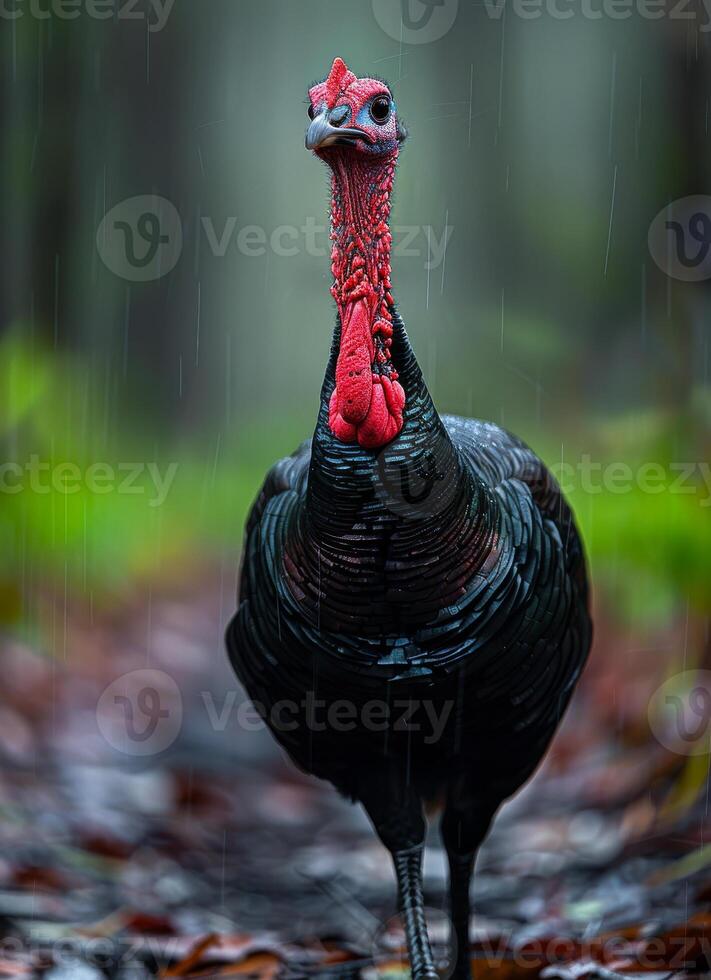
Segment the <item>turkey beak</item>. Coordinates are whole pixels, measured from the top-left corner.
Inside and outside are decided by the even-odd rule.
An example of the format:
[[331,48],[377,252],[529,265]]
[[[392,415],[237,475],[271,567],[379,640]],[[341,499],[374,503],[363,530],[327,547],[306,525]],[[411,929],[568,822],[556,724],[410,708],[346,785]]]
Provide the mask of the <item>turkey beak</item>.
[[334,138],[337,131],[330,123],[326,111],[323,111],[312,120],[306,134],[305,145],[307,149],[311,150],[316,149],[324,143],[329,137]]
[[315,150],[334,145],[352,144],[358,141],[372,142],[368,135],[364,131],[356,128],[341,125],[350,114],[348,106],[339,106],[330,110],[325,109],[313,119],[306,133],[305,145],[308,150]]

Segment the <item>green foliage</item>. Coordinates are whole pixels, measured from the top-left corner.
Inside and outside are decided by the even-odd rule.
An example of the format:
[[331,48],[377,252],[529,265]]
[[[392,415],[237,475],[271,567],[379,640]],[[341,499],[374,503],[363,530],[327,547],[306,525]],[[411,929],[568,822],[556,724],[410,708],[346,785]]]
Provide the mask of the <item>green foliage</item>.
[[0,433],[4,446],[0,491],[0,621],[31,613],[34,600],[43,588],[65,587],[98,601],[104,593],[126,588],[145,574],[169,574],[196,554],[237,555],[245,514],[263,476],[270,447],[259,450],[254,442],[210,448],[207,454],[197,445],[176,447],[123,431],[109,439],[102,431],[101,417],[90,391],[85,367],[79,362],[23,343],[17,334],[9,334],[0,348],[3,400]]
[[[578,519],[592,563],[594,581],[624,618],[652,627],[667,622],[674,611],[688,603],[691,609],[706,615],[711,609],[711,582],[708,575],[708,556],[711,551],[711,466],[703,449],[704,424],[698,406],[706,403],[699,393],[689,412],[678,415],[658,411],[630,412],[606,419],[593,420],[583,440],[578,436],[577,443],[586,447],[575,454],[568,447],[561,482]],[[560,472],[560,453],[557,460],[551,454],[546,458],[555,471]]]
[[[236,562],[246,513],[270,462],[293,449],[304,433],[298,424],[244,429],[229,443],[196,441],[177,444],[150,432],[141,437],[120,427],[108,435],[100,409],[102,386],[94,387],[85,363],[29,343],[13,331],[0,346],[1,435],[5,448],[2,487],[0,527],[0,621],[31,617],[35,596],[44,588],[74,591],[95,601],[146,576],[172,576],[201,555]],[[566,445],[567,471],[560,471],[560,452],[544,454],[560,479],[576,513],[590,555],[595,586],[612,599],[621,616],[651,624],[662,623],[687,602],[702,613],[711,608],[708,556],[711,551],[710,491],[695,469],[682,492],[671,491],[676,474],[672,447],[679,445],[679,432],[694,433],[694,419],[672,424],[660,413],[646,413],[596,421],[587,433],[577,434],[576,445],[585,446],[592,471],[585,476],[581,468],[585,456]],[[661,491],[648,492],[638,475],[651,460],[664,474]],[[699,393],[694,402],[704,407],[708,401]],[[681,458],[694,459],[690,445]]]

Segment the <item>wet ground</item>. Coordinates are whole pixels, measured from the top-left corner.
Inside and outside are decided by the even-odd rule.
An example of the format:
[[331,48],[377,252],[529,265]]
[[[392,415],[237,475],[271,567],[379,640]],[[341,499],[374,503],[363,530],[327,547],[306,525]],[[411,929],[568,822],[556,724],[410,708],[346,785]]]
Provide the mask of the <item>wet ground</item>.
[[[220,639],[231,601],[230,588],[206,576],[200,593],[179,589],[111,604],[113,612],[48,603],[47,635],[55,637],[49,652],[41,641],[3,642],[3,690],[0,696],[0,924],[0,977],[45,977],[49,980],[143,980],[148,977],[358,977],[404,975],[390,861],[360,811],[339,798],[330,787],[300,775],[283,759],[254,713],[250,713],[228,667]],[[711,956],[711,854],[704,759],[692,765],[651,738],[645,710],[654,686],[640,638],[602,626],[590,669],[551,754],[535,779],[500,815],[479,860],[471,949],[479,977],[584,977],[693,975],[703,973]],[[445,861],[434,830],[424,866],[431,932],[446,975]]]

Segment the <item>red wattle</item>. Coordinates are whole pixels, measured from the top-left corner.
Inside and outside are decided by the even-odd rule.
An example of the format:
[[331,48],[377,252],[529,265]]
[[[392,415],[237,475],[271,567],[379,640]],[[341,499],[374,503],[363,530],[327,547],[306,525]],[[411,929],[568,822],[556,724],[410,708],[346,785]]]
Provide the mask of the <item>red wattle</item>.
[[[378,449],[394,439],[402,429],[405,392],[398,380],[397,365],[392,362],[393,327],[390,261],[391,236],[388,225],[392,180],[398,153],[397,144],[389,153],[372,157],[350,149],[346,156],[335,151],[330,160],[333,169],[331,223],[333,285],[331,291],[339,310],[341,329],[335,372],[335,387],[329,403],[329,426],[335,437],[347,443],[357,442],[366,449]],[[330,88],[339,93],[345,67],[335,63]]]
[[357,441],[357,431],[356,426],[345,421],[340,414],[338,408],[338,394],[337,389],[334,389],[329,404],[329,426],[334,435],[343,442],[351,443]]
[[374,382],[371,403],[366,419],[357,429],[357,438],[360,445],[370,449],[379,448],[392,440],[401,430],[403,423],[402,411],[405,401],[405,393],[398,381],[393,382],[384,376],[378,376]]
[[347,307],[341,329],[340,349],[336,367],[336,384],[338,411],[344,420],[352,424],[358,424],[364,420],[370,406],[373,385],[371,367],[374,351],[370,328],[371,316],[368,304],[364,298]]

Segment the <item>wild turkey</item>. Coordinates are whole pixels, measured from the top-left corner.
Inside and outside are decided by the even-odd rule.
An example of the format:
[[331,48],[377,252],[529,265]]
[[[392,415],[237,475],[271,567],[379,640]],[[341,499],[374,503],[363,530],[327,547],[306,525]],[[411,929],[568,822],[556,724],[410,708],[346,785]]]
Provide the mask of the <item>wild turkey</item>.
[[247,521],[238,610],[228,629],[227,643],[235,671],[296,766],[329,781],[350,799],[361,802],[394,862],[413,978],[436,978],[424,915],[421,870],[425,831],[423,804],[442,810],[441,831],[449,862],[454,976],[469,976],[469,887],[475,856],[497,809],[533,772],[550,742],[586,659],[591,639],[584,554],[571,513],[543,463],[519,439],[491,423],[437,414],[391,294],[389,212],[393,176],[404,132],[390,88],[381,80],[357,77],[337,58],[326,80],[311,87],[306,145],[332,169],[332,266],[337,318],[314,437],[271,468]]

